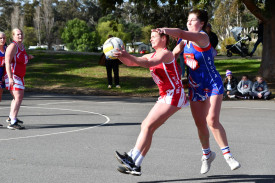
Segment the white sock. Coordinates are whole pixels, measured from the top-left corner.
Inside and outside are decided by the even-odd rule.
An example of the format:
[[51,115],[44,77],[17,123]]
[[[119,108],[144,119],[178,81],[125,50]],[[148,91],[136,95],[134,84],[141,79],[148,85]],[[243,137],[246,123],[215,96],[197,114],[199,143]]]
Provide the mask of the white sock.
[[230,153],[230,149],[229,146],[228,146],[221,148],[221,149],[225,159],[227,159],[233,155]]
[[206,149],[202,149],[203,153],[203,156],[207,159],[210,157],[211,153],[210,147]]
[[11,118],[11,123],[12,125],[18,120],[16,118]]
[[128,155],[132,157],[133,161],[135,162],[140,155],[142,153],[136,148],[132,149],[128,152]]
[[135,165],[138,167],[140,167],[142,162],[144,158],[145,157],[140,154],[137,159],[136,158]]

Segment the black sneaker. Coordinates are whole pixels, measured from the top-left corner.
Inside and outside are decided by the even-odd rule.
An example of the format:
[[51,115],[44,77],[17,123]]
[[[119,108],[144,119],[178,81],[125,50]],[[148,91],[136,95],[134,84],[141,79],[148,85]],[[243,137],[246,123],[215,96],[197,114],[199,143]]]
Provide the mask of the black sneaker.
[[[6,121],[7,123],[11,123],[11,118],[9,116]],[[17,118],[17,123],[23,124],[24,122],[20,120]]]
[[19,122],[17,122],[13,124],[9,124],[7,127],[8,129],[15,130],[21,130],[26,128],[23,126],[21,126],[17,123]]
[[124,165],[126,165],[127,168],[131,170],[132,168],[133,166],[134,168],[135,164],[132,158],[126,153],[123,154],[125,155],[122,155],[118,152],[116,150],[115,154],[116,152],[116,157],[119,162]]
[[124,167],[122,166],[118,166],[117,170],[122,173],[127,174],[131,174],[131,171],[130,171]]
[[141,174],[141,167],[137,167],[133,169],[135,170],[131,171],[129,170],[123,166],[118,166],[117,170],[122,173],[127,174],[135,175],[136,176],[140,176]]
[[116,151],[115,154],[116,152],[116,157],[119,162],[130,172],[130,174],[138,176],[142,175],[141,174],[141,168],[136,166],[132,158],[126,153],[123,154],[125,155],[122,155]]

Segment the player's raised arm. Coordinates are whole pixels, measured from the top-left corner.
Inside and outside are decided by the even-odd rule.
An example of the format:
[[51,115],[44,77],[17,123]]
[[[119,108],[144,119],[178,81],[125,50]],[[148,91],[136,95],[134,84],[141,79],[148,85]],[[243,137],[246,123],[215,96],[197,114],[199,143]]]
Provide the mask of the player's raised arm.
[[184,46],[184,41],[181,41],[173,50],[173,52],[172,52],[176,60],[177,60],[181,52],[182,52],[185,45]]

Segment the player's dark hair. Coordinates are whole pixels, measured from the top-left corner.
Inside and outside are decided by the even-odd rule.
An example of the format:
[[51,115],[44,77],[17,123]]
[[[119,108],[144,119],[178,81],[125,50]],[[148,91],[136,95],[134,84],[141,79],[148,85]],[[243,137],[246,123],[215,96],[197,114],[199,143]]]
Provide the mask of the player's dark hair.
[[196,14],[197,18],[202,22],[204,22],[204,24],[202,28],[202,30],[206,31],[205,30],[208,22],[208,15],[207,11],[199,9],[195,9],[191,11],[190,10],[189,15],[192,14]]
[[166,38],[166,46],[170,45],[169,44],[169,35],[162,33],[160,35],[161,37],[165,36]]

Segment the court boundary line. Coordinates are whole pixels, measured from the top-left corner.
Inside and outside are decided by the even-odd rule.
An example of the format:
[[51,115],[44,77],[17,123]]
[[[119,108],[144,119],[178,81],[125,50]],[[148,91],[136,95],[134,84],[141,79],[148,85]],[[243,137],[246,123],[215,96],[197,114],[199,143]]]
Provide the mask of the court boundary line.
[[[52,108],[38,107],[26,106],[22,106],[20,107],[27,108],[33,108],[44,109],[55,110],[70,111],[86,113],[98,115],[103,117],[107,119],[105,122],[95,126],[73,130],[58,132],[43,134],[34,135],[22,137],[8,138],[4,139],[0,139],[0,141],[6,141],[13,140],[26,139],[40,137],[42,137],[56,135],[64,134],[77,132],[92,129],[98,127],[103,126],[110,122],[110,118],[107,116],[106,115],[94,112],[81,110],[68,109],[60,108]],[[3,107],[6,108],[8,107]]]

